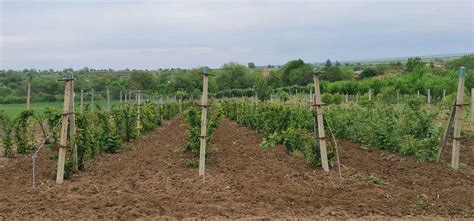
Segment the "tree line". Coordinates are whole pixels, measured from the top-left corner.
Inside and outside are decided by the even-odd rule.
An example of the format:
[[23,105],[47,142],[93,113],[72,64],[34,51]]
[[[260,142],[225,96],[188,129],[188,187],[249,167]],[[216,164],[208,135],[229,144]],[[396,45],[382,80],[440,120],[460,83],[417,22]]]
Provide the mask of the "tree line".
[[[343,64],[329,60],[321,64],[311,64],[299,59],[289,61],[279,68],[257,67],[252,61],[246,65],[230,62],[210,71],[211,77],[209,83],[210,96],[222,97],[245,96],[252,96],[257,95],[261,100],[269,99],[272,93],[289,93],[304,92],[309,93],[313,79],[312,74],[315,68],[323,73],[321,77],[321,89],[323,93],[332,93],[347,94],[364,93],[371,89],[376,93],[387,87],[404,94],[425,93],[429,88],[433,96],[441,96],[444,90],[448,93],[453,93],[456,89],[457,72],[460,66],[465,66],[467,70],[466,81],[466,88],[474,88],[474,55],[468,55],[448,62],[442,67],[437,67],[433,61],[427,63],[420,58],[410,58],[403,64],[399,62],[393,63],[373,64],[347,63]],[[113,99],[119,99],[120,91],[140,90],[152,95],[177,96],[183,98],[198,97],[202,90],[202,78],[199,74],[200,68],[190,69],[126,70],[116,71],[108,69],[100,70],[85,68],[79,70],[65,69],[65,71],[74,71],[76,79],[75,88],[89,92],[93,89],[96,93],[97,98],[105,97],[105,90],[110,89]],[[25,103],[28,84],[31,84],[32,94],[32,102],[49,102],[62,101],[64,85],[56,80],[64,76],[64,71],[24,69],[25,70],[0,70],[0,103]]]

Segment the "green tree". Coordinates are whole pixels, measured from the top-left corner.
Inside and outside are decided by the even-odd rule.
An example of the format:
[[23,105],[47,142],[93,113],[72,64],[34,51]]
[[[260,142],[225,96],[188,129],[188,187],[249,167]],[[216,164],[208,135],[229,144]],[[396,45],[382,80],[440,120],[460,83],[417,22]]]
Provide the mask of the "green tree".
[[330,68],[332,65],[331,60],[329,59],[327,59],[325,65],[326,68]]
[[423,67],[424,65],[424,63],[420,57],[417,57],[413,58],[408,58],[408,60],[406,64],[406,72],[411,72],[417,68],[419,67]]
[[272,89],[268,84],[266,80],[262,77],[263,78],[258,78],[254,85],[254,89],[256,93],[259,100],[264,101],[269,99],[271,95],[272,91]]
[[216,78],[216,80],[218,83],[218,89],[222,90],[233,89],[239,89],[248,88],[252,86],[248,76],[249,76],[249,72],[248,68],[243,65],[234,62],[230,62],[223,65],[221,69]]
[[300,59],[296,60],[292,60],[288,62],[284,65],[280,71],[281,71],[281,76],[282,82],[284,86],[299,85],[306,85],[312,81],[312,77],[310,72],[312,71],[312,66],[309,64],[304,63],[304,61]]
[[133,72],[130,78],[130,81],[129,85],[130,89],[137,90],[150,90],[154,88],[154,78],[152,74],[148,72],[138,71],[134,71],[136,72]]
[[253,62],[249,62],[248,64],[248,68],[252,69],[256,68],[256,66]]
[[462,57],[448,62],[448,63],[446,66],[446,68],[451,70],[458,71],[461,66],[464,66],[468,71],[470,70],[474,70],[474,55],[466,55]]
[[361,79],[368,78],[372,77],[377,76],[378,73],[377,70],[371,67],[369,67],[367,68],[361,72],[360,77]]

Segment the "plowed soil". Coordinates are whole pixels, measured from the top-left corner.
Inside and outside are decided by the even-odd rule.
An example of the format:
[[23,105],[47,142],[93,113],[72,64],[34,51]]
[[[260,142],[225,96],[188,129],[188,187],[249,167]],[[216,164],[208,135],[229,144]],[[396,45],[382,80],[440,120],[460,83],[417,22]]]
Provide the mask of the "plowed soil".
[[198,176],[198,169],[193,167],[196,157],[184,151],[185,133],[182,118],[176,118],[150,133],[129,144],[130,148],[116,154],[100,156],[90,163],[87,169],[61,185],[56,185],[54,179],[55,164],[51,159],[52,151],[42,151],[39,156],[37,178],[38,186],[36,190],[31,189],[31,155],[19,155],[14,159],[0,160],[0,218],[47,218],[62,219],[67,218],[124,219],[147,218],[263,218],[318,218],[325,217],[358,218],[421,217],[425,218],[456,217],[474,218],[474,140],[464,140],[461,152],[462,170],[451,170],[446,160],[439,164],[419,162],[414,158],[375,149],[367,149],[349,142],[341,142],[342,180],[334,166],[329,174],[318,168],[306,164],[302,157],[286,154],[282,145],[265,152],[258,146],[264,136],[225,119],[211,141],[205,180]]

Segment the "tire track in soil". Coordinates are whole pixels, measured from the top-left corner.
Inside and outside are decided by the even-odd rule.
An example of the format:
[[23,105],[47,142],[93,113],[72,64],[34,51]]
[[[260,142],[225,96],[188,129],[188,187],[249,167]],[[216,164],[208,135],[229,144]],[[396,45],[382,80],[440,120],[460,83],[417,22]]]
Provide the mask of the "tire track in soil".
[[[262,151],[259,146],[263,136],[226,119],[216,131],[209,145],[209,156],[205,183],[198,175],[198,169],[187,167],[188,159],[197,159],[191,153],[183,152],[185,137],[182,118],[175,118],[154,131],[129,144],[134,147],[117,154],[99,156],[86,171],[59,186],[54,183],[54,162],[48,159],[53,153],[44,151],[39,157],[38,179],[40,183],[37,191],[31,190],[31,155],[20,155],[0,170],[0,218],[83,218],[107,219],[164,218],[204,217],[221,218],[264,217],[358,217],[463,216],[468,209],[473,210],[474,195],[469,190],[474,186],[472,165],[456,173],[446,166],[418,162],[413,158],[374,149],[366,150],[355,144],[342,142],[341,159],[343,163],[343,174],[345,178],[341,180],[333,168],[328,175],[319,168],[308,166],[301,157],[286,154],[282,145],[268,151]],[[461,162],[473,162],[472,142],[463,145]],[[370,173],[385,180],[385,185],[376,185],[366,179]]]

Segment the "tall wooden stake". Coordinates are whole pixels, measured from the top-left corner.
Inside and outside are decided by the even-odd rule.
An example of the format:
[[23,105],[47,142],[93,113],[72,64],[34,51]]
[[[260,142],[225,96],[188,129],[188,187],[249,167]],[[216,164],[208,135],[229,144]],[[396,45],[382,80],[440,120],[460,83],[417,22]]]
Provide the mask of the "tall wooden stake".
[[83,102],[84,104],[83,91],[82,89],[80,92],[80,112],[83,113],[84,109]]
[[464,99],[464,93],[465,69],[466,68],[462,67],[460,69],[457,93],[456,104],[454,119],[453,145],[452,154],[451,167],[455,169],[458,169],[459,165],[459,154],[460,146],[461,130],[462,110]]
[[122,97],[123,95],[122,89],[120,92],[120,103],[124,102],[123,101]]
[[63,183],[64,175],[64,169],[66,157],[67,135],[68,130],[68,126],[70,103],[70,99],[71,85],[72,79],[66,78],[65,78],[61,80],[66,81],[65,91],[64,98],[63,111],[62,124],[61,128],[59,145],[58,162],[56,182],[57,184],[61,184]]
[[445,101],[446,99],[446,91],[444,88],[443,93],[443,95],[442,100]]
[[31,85],[32,84],[28,83],[27,90],[27,100],[26,109],[29,110],[30,110],[30,106],[31,92]]
[[368,96],[368,100],[371,101],[372,97],[372,89],[369,89],[369,90],[368,94],[369,92]]
[[314,104],[313,104],[316,110],[317,117],[318,131],[318,136],[317,138],[319,141],[321,157],[322,167],[326,172],[329,172],[329,168],[327,154],[326,141],[323,118],[323,114],[322,110],[323,104],[321,100],[320,86],[319,79],[317,76],[317,73],[313,73],[314,82],[315,88],[315,93]]
[[427,103],[430,104],[431,104],[431,93],[429,88],[427,91]]
[[137,95],[136,93],[137,105],[137,128],[141,129],[139,128],[141,128],[140,115],[141,99],[141,93],[139,89]]
[[200,148],[199,170],[199,175],[204,177],[205,177],[205,169],[206,147],[207,125],[207,119],[208,97],[208,74],[209,70],[208,67],[204,67],[203,70],[203,92],[201,105],[202,109],[201,121]]
[[164,95],[160,94],[160,112],[161,122],[163,122],[163,96]]

